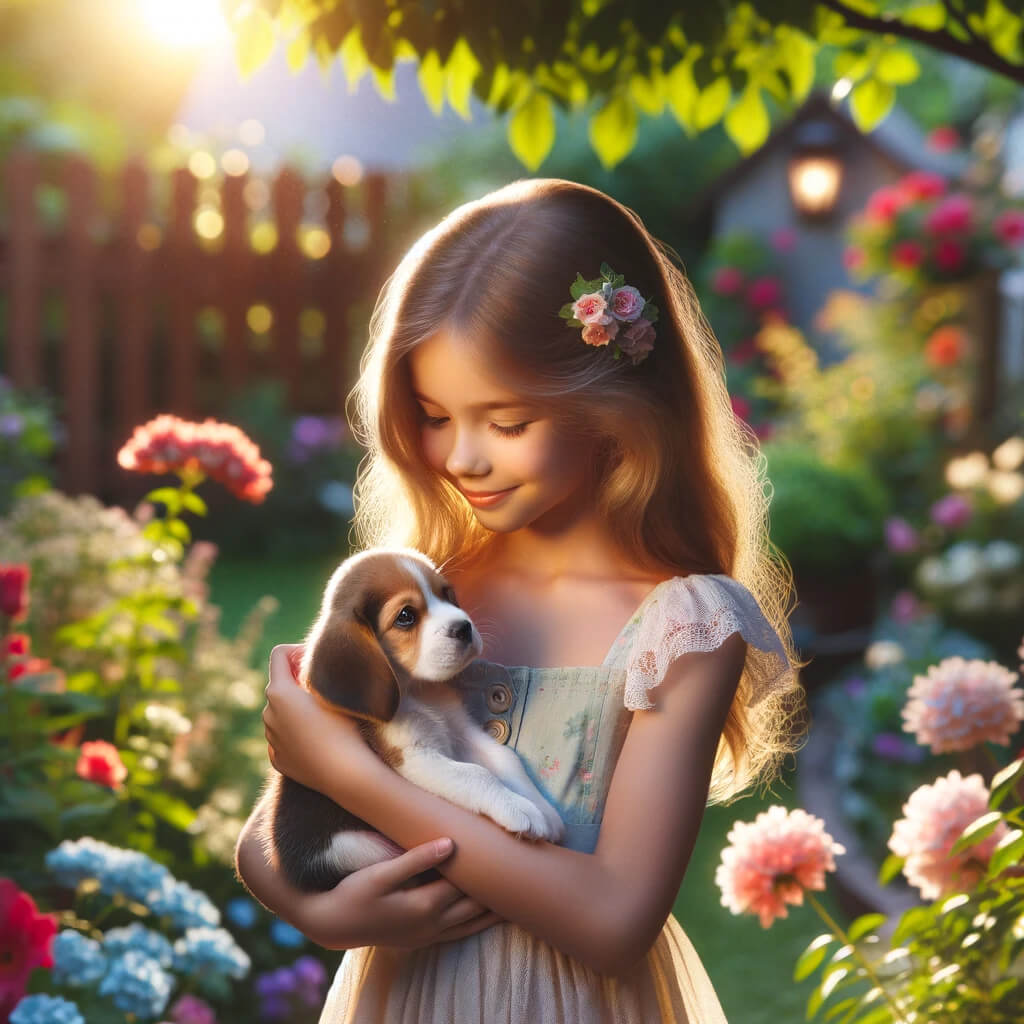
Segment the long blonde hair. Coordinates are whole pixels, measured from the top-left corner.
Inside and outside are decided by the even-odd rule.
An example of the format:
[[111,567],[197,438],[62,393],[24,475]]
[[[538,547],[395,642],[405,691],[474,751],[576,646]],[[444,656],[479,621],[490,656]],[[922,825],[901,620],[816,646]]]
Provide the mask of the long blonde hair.
[[[458,207],[412,246],[383,287],[370,322],[369,341],[347,406],[354,435],[367,449],[354,485],[356,547],[403,545],[418,548],[439,564],[465,563],[482,553],[494,535],[479,524],[457,489],[426,465],[420,447],[422,412],[412,395],[407,356],[416,346],[443,329],[475,340],[527,401],[549,402],[560,422],[601,440],[595,501],[615,543],[639,568],[656,572],[729,574],[750,589],[795,662],[787,619],[793,586],[788,566],[770,544],[767,530],[768,490],[758,444],[734,416],[726,387],[722,352],[699,307],[690,282],[667,246],[652,237],[634,212],[598,190],[562,179],[523,179]],[[803,693],[794,679],[751,707],[750,694],[773,668],[752,647],[724,729],[711,782],[710,803],[732,800],[755,782],[770,783],[778,773],[783,756],[797,750]],[[660,308],[654,351],[638,365],[582,343],[580,333],[558,316],[577,271],[586,279],[598,278],[604,261]]]

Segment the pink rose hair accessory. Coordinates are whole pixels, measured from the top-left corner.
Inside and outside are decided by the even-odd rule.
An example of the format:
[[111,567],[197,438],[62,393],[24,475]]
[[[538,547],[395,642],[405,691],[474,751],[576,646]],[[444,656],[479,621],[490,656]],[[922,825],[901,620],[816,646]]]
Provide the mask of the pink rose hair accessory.
[[586,281],[579,272],[569,291],[574,301],[564,305],[558,313],[570,326],[582,328],[583,342],[596,347],[611,344],[615,360],[624,355],[629,357],[634,366],[643,361],[652,350],[655,334],[653,327],[658,318],[658,309],[651,300],[643,298],[635,287],[625,285],[624,277],[615,273],[606,263],[601,263],[601,278]]

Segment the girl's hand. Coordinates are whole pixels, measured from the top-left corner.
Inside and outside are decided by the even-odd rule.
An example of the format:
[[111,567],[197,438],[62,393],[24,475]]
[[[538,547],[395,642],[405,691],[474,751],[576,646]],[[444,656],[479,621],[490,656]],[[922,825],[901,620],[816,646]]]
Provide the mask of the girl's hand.
[[483,930],[503,920],[443,878],[412,888],[404,887],[409,879],[443,861],[454,847],[442,852],[438,840],[430,840],[390,860],[363,868],[347,876],[332,890],[305,897],[301,931],[324,948],[334,949],[373,945],[415,949],[441,942],[454,941]]
[[263,717],[271,764],[280,773],[332,798],[340,781],[358,779],[358,767],[377,758],[365,742],[354,719],[340,712],[334,714],[298,683],[296,675],[301,660],[304,644],[276,645],[270,654],[270,678],[266,690],[267,702]]

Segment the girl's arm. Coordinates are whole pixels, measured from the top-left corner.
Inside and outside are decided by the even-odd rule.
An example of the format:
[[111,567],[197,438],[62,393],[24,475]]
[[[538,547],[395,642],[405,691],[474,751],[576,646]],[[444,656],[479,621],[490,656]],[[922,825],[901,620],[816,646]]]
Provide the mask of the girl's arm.
[[491,926],[500,919],[442,878],[413,889],[403,888],[404,883],[427,868],[435,868],[451,853],[432,842],[420,844],[397,857],[350,874],[332,890],[321,893],[308,893],[295,888],[268,862],[259,837],[262,805],[258,805],[243,828],[236,846],[236,871],[245,888],[265,907],[300,930],[313,941],[327,949],[348,949],[366,945],[392,946],[408,949],[458,939]]
[[283,647],[273,650],[265,721],[272,759],[277,769],[326,794],[406,848],[442,835],[455,840],[455,854],[437,868],[455,885],[496,912],[602,973],[623,973],[646,955],[672,909],[701,823],[718,743],[742,670],[747,644],[735,633],[715,652],[686,654],[674,662],[656,692],[657,709],[635,712],[612,780],[598,841],[593,855],[515,838],[486,818],[464,810],[408,782],[381,762],[366,745],[352,719],[328,712],[294,682]]

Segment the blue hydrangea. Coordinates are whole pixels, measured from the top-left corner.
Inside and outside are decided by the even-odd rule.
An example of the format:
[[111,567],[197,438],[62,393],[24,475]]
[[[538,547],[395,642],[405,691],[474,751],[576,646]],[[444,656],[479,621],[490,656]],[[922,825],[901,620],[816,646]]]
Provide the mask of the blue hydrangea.
[[119,1009],[145,1020],[154,1019],[162,1014],[171,995],[173,979],[156,960],[137,951],[129,951],[114,960],[99,989],[100,995],[109,996]]
[[62,884],[73,886],[88,878],[97,879],[103,892],[110,896],[119,893],[133,900],[147,904],[152,893],[175,883],[169,870],[141,852],[115,847],[88,836],[76,841],[66,840],[46,855],[46,864]]
[[228,902],[225,909],[225,915],[230,922],[240,928],[245,929],[251,928],[256,922],[258,914],[256,906],[252,900],[242,897],[238,897]]
[[235,978],[243,978],[250,970],[250,958],[237,944],[229,932],[222,928],[197,927],[187,929],[185,936],[174,943],[175,969],[187,974],[226,975]]
[[74,986],[89,985],[99,980],[106,971],[108,964],[100,943],[72,929],[64,929],[55,937],[52,947],[54,979],[59,983],[66,983]]
[[270,926],[270,937],[276,945],[287,948],[299,948],[307,941],[303,934],[283,920],[275,919]]
[[86,1024],[76,1004],[62,998],[43,995],[31,995],[22,999],[8,1017],[10,1024]]
[[159,916],[168,916],[179,929],[209,926],[216,926],[220,924],[220,913],[205,894],[193,888],[185,882],[178,881],[162,887],[150,895],[147,904],[152,911]]
[[105,935],[103,941],[103,949],[110,957],[117,957],[131,950],[135,950],[157,961],[161,967],[168,968],[173,965],[173,948],[171,943],[164,935],[147,928],[136,921],[127,926],[110,930]]

